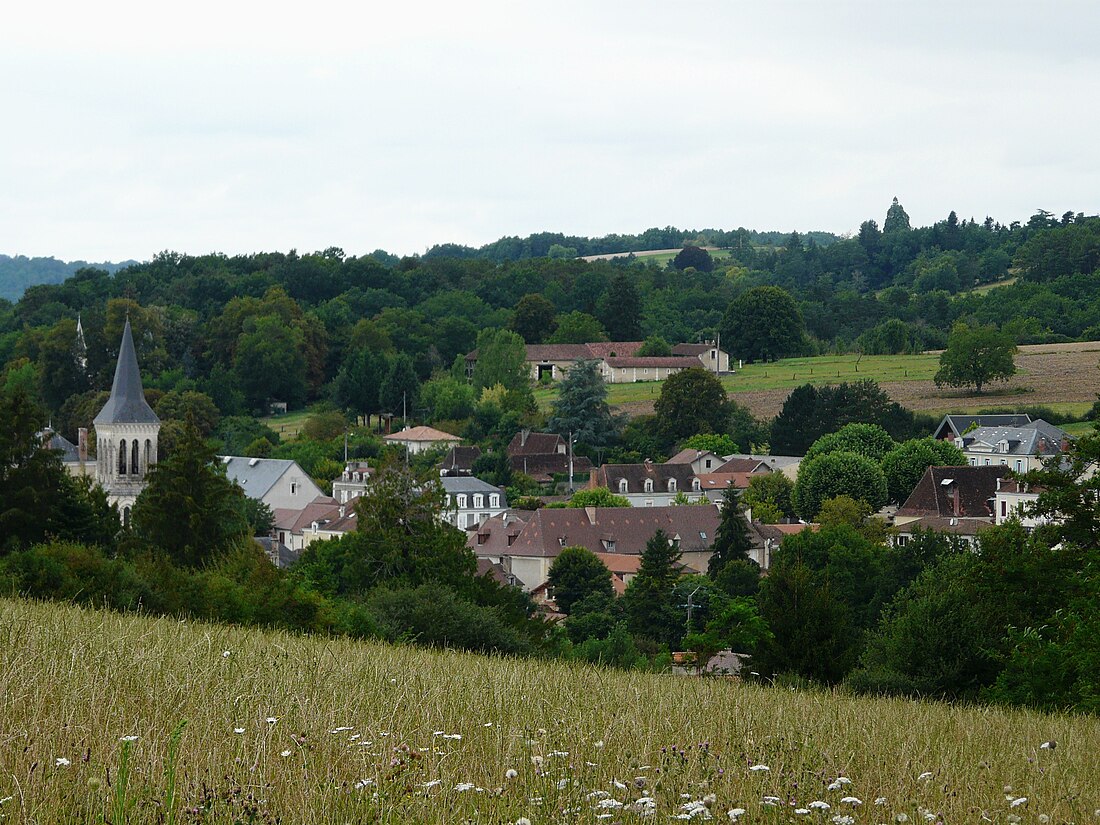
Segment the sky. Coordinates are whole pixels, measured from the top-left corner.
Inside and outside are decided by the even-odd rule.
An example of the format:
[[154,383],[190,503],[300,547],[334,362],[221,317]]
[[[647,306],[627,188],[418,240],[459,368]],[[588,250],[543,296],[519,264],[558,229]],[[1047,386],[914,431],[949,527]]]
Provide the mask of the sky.
[[1100,212],[1100,52],[1092,42],[1100,24],[1100,4],[985,2],[568,2],[251,3],[199,0],[173,7],[145,2],[58,2],[7,8],[0,75],[0,253],[96,261],[150,258],[162,249],[194,254],[341,248],[350,256],[380,249],[404,256],[447,242],[479,246],[506,235],[638,233],[651,226],[855,233],[864,219],[882,220],[895,195],[918,226],[947,217],[1024,221],[1038,210]]

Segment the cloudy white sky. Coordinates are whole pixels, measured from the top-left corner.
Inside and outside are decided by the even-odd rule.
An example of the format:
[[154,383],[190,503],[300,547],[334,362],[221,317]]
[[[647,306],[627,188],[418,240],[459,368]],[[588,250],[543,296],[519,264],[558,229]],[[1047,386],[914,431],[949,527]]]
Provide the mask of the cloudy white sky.
[[178,5],[106,1],[25,3],[6,10],[0,62],[0,253],[92,260],[145,259],[165,248],[189,253],[340,248],[353,255],[380,248],[406,255],[445,241],[479,245],[503,236],[549,230],[592,236],[661,226],[856,231],[861,220],[882,217],[896,194],[917,224],[933,222],[954,208],[961,217],[1025,219],[1037,210],[1100,212],[1100,51],[1094,47],[1100,9],[1096,3],[672,2],[262,3],[198,0]]

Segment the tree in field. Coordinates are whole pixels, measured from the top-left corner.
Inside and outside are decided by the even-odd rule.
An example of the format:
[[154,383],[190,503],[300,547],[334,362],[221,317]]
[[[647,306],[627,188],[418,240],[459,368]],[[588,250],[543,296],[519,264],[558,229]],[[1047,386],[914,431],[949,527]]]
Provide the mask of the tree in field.
[[967,463],[962,451],[949,441],[937,440],[930,437],[905,441],[884,455],[881,461],[881,466],[886,479],[889,501],[900,504],[905,501],[923,476],[929,466],[961,466]]
[[892,203],[887,212],[883,227],[883,233],[886,234],[902,231],[908,231],[911,229],[909,216],[904,209],[899,203],[897,197],[894,197]]
[[613,277],[608,287],[608,291],[600,302],[600,318],[612,341],[629,341],[638,340],[641,336],[641,299],[630,275],[625,272],[620,272]]
[[607,401],[608,389],[599,368],[598,361],[582,361],[575,364],[561,382],[558,397],[553,403],[548,426],[551,431],[568,437],[571,432],[577,442],[591,446],[604,446],[614,439],[618,428]]
[[693,268],[700,272],[711,272],[714,268],[714,262],[708,251],[698,246],[689,245],[682,248],[672,260],[672,266],[681,271],[689,268]]
[[549,570],[548,581],[554,592],[554,598],[558,608],[563,613],[570,614],[575,604],[594,594],[610,599],[614,597],[610,571],[604,563],[592,552],[583,547],[572,546],[563,548]]
[[536,344],[541,343],[554,332],[556,311],[555,306],[541,294],[533,293],[524,296],[516,305],[510,328],[524,339],[528,344]]
[[876,511],[886,503],[888,495],[885,477],[877,462],[859,454],[844,451],[824,454],[802,462],[792,496],[792,503],[798,515],[809,522],[816,518],[824,502],[841,495],[847,495],[854,499],[864,501]]
[[971,325],[960,322],[955,325],[948,337],[947,347],[940,357],[940,369],[933,378],[937,386],[948,386],[959,387],[974,386],[976,394],[981,394],[984,385],[993,380],[1006,380],[1016,373],[1014,358],[1017,348],[1011,334],[997,330],[995,326]]
[[133,523],[135,535],[154,552],[163,552],[175,563],[187,566],[198,566],[249,533],[250,528],[244,513],[243,490],[226,477],[224,469],[192,421],[185,421],[174,453],[154,466],[149,473],[147,487],[139,496],[133,508]]
[[663,382],[661,392],[654,407],[659,427],[666,438],[674,442],[701,433],[721,433],[728,427],[730,415],[730,407],[726,391],[717,376],[700,367],[687,369],[673,375]]
[[662,530],[658,530],[647,543],[638,573],[630,583],[622,598],[628,625],[632,633],[672,647],[678,643],[683,631],[684,617],[675,602],[674,595],[675,585],[681,574],[679,563],[681,554],[678,544],[672,541]]
[[608,340],[608,335],[606,330],[597,318],[587,313],[579,311],[574,311],[558,316],[556,330],[545,340],[551,344],[600,342]]
[[842,451],[853,452],[878,462],[890,451],[898,445],[883,428],[875,424],[852,423],[845,425],[835,432],[824,435],[813,443],[804,457],[808,460],[820,455]]
[[529,386],[529,372],[526,362],[526,348],[522,337],[511,331],[486,329],[478,335],[478,355],[473,374],[473,385],[479,390],[499,384],[508,390],[513,390]]
[[750,289],[729,304],[720,327],[723,345],[733,356],[750,361],[769,361],[800,354],[805,348],[803,317],[790,294],[778,286],[761,286]]

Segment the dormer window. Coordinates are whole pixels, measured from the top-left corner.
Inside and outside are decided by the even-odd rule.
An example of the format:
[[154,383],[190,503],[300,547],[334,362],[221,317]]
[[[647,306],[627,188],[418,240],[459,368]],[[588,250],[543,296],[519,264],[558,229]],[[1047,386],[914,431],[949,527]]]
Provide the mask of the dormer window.
[[999,451],[1003,453],[1007,453],[1009,449],[1009,444],[1007,440],[1003,440],[998,443],[998,447]]
[[628,484],[626,479],[620,479],[618,483],[618,490],[620,494],[624,494],[628,492]]
[[675,479],[669,479],[668,484],[668,493],[675,493],[677,490],[677,483]]
[[460,510],[466,508],[466,495],[460,493],[457,497],[457,506]]
[[490,508],[499,508],[499,494],[493,494],[489,496],[490,500]]
[[479,509],[483,507],[484,496],[480,494],[475,494],[473,497],[473,506],[475,509]]
[[649,493],[653,493],[653,483],[652,479],[646,479],[644,483],[644,492]]
[[692,490],[695,492],[700,492],[701,488],[701,484],[699,478],[694,478],[692,481]]

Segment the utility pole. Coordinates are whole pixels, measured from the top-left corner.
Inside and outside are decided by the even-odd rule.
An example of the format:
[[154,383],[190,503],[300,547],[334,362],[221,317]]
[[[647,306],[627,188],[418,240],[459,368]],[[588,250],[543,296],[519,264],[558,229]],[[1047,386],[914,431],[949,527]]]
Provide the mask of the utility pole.
[[571,430],[568,435],[569,441],[569,485],[570,493],[575,492],[574,481],[574,468],[573,445],[573,434]]

